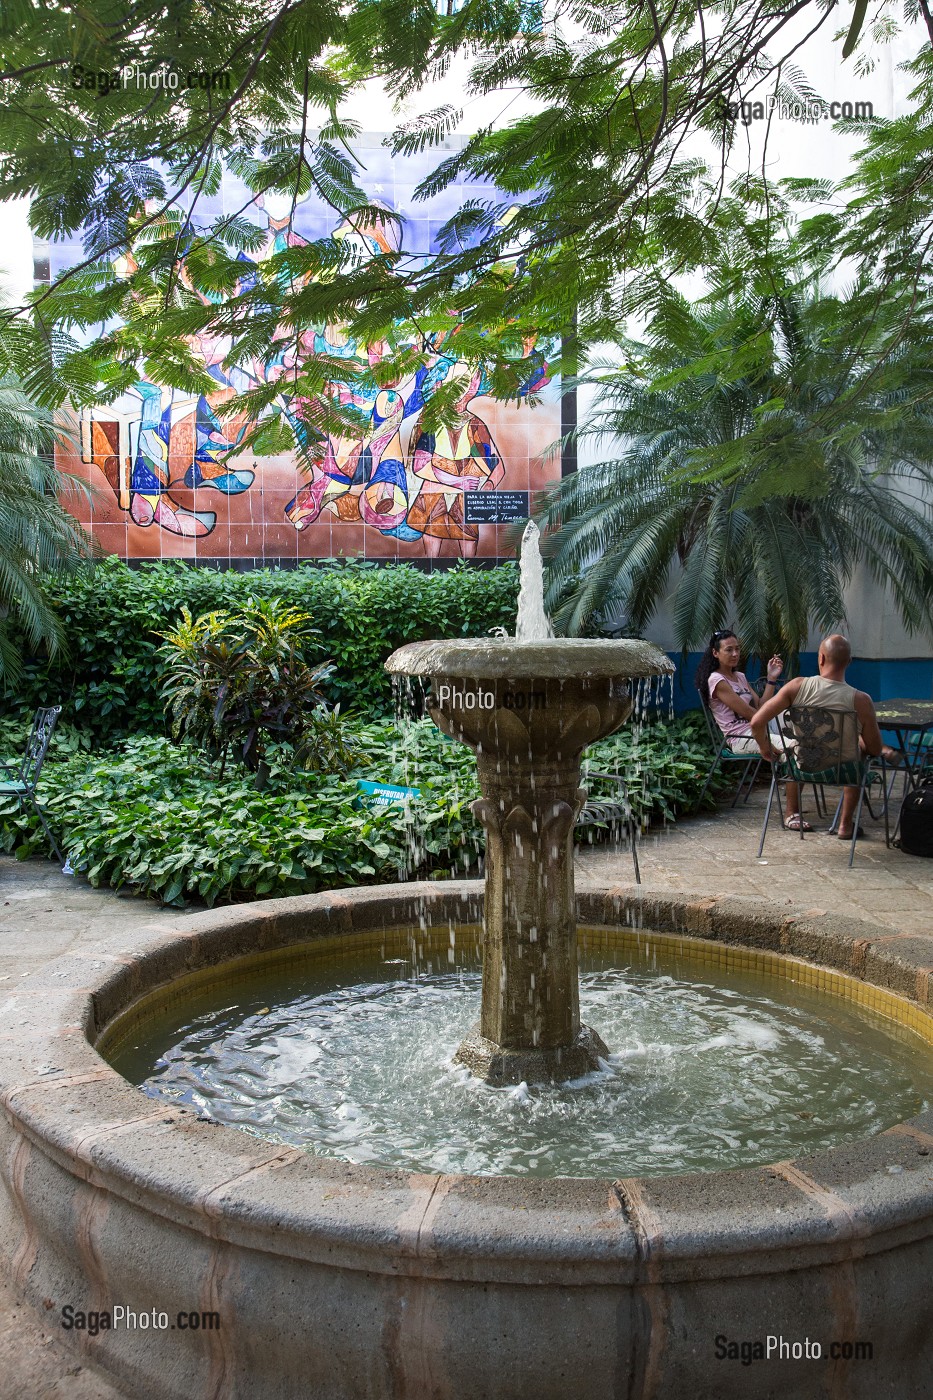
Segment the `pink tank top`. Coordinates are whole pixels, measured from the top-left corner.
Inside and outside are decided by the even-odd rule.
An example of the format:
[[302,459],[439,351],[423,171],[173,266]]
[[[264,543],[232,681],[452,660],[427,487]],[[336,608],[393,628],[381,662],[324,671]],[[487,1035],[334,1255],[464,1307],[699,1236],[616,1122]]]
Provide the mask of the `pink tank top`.
[[716,670],[710,675],[708,683],[711,711],[724,736],[750,735],[750,721],[741,717],[715,696],[714,692],[719,683],[725,681],[740,699],[751,705],[754,697],[754,693],[744,673],[736,672],[731,679]]

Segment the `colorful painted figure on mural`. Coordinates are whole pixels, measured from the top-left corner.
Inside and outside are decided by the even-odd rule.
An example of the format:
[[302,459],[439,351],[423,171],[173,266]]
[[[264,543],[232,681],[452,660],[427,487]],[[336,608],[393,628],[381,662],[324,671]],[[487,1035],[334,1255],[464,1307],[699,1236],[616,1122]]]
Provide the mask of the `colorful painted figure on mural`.
[[[193,396],[143,379],[114,408],[85,410],[82,423],[82,456],[100,467],[120,507],[138,527],[156,526],[179,537],[200,538],[214,531],[216,511],[188,508],[208,491],[236,498],[254,484],[256,463],[246,466],[235,452],[254,423],[225,413],[224,406],[235,394],[260,385],[281,385],[272,408],[291,429],[308,479],[285,506],[285,518],[300,532],[325,515],[339,522],[362,523],[387,538],[422,546],[428,558],[448,552],[471,558],[477,551],[481,528],[468,519],[465,502],[470,493],[496,490],[506,477],[505,464],[478,400],[489,391],[485,372],[458,361],[453,332],[431,343],[423,365],[403,380],[364,384],[350,374],[330,380],[324,402],[303,397],[294,384],[303,361],[314,355],[375,368],[388,352],[384,343],[357,344],[338,323],[277,332],[268,348],[238,367],[226,367],[230,338],[195,334],[190,343],[217,387]],[[254,285],[262,261],[308,242],[293,229],[295,207],[290,197],[272,192],[258,198],[253,206],[265,224],[266,237],[259,252],[237,254],[243,268],[239,291]],[[346,217],[332,235],[360,263],[399,251],[398,225],[387,205],[384,216]],[[333,404],[353,409],[360,426],[333,431],[319,444],[308,426]],[[465,387],[441,426],[432,423],[428,404],[455,373],[462,377]],[[543,355],[540,368],[519,391],[523,397],[548,383]],[[179,273],[188,290],[207,304],[210,297],[191,286],[183,261]],[[178,492],[198,493],[182,505]]]
[[213,512],[192,512],[182,509],[169,493],[170,481],[169,456],[172,426],[173,393],[167,390],[169,402],[163,409],[163,389],[146,381],[139,381],[134,388],[142,403],[140,417],[131,436],[130,517],[135,524],[146,527],[154,523],[174,534],[190,537],[206,535],[213,527],[217,518]]
[[[421,384],[415,391],[423,399],[412,430],[409,463],[410,474],[417,486],[407,517],[408,528],[422,537],[427,557],[439,557],[446,544],[452,544],[463,558],[475,555],[479,538],[479,527],[466,519],[465,497],[470,492],[496,489],[504,475],[503,465],[487,424],[469,405],[485,388],[485,377],[481,368],[474,369],[467,387],[454,406],[455,420],[433,432],[424,430],[422,423],[425,402],[440,380],[431,381],[430,367]],[[440,356],[434,369],[444,366],[444,376],[456,363],[447,356]]]
[[230,455],[239,445],[251,425],[242,414],[236,424],[222,422],[222,407],[237,393],[234,378],[224,370],[223,363],[230,349],[229,337],[216,337],[198,333],[190,342],[217,387],[213,392],[199,395],[192,417],[184,422],[184,438],[179,424],[176,430],[178,439],[177,450],[170,451],[170,463],[174,466],[176,457],[184,486],[190,489],[207,488],[228,496],[235,496],[250,488],[256,472],[237,463]]
[[[327,509],[340,520],[361,520],[384,535],[407,542],[422,541],[427,556],[437,556],[450,543],[465,557],[476,553],[479,528],[465,519],[464,492],[496,488],[505,472],[486,422],[468,405],[486,387],[483,372],[475,369],[465,391],[454,406],[455,420],[432,435],[421,426],[427,402],[458,364],[455,355],[434,353],[407,384],[381,389],[369,404],[358,387],[335,382],[331,389],[341,400],[370,411],[368,427],[361,437],[337,439],[329,435],[321,462],[312,469],[311,479],[286,506],[286,516],[299,531],[306,528]],[[398,250],[395,222],[371,219],[364,224],[344,222],[333,235],[355,251],[360,261]],[[360,352],[339,327],[329,326],[314,339],[317,353],[350,357]],[[370,364],[375,363],[381,347],[369,347]]]
[[[244,421],[231,438],[223,428],[217,410],[235,391],[221,367],[228,346],[217,338],[200,335],[190,342],[219,388],[216,393],[196,397],[140,379],[127,397],[139,401],[135,413],[124,408],[116,417],[105,417],[100,410],[86,410],[82,422],[82,460],[99,465],[115,494],[120,507],[138,527],[157,525],[168,533],[187,538],[204,537],[215,528],[216,512],[185,509],[172,494],[171,487],[209,487],[231,496],[249,488],[255,473],[225,464],[224,457],[240,442],[248,426]],[[136,267],[132,258],[123,257],[115,265],[118,275],[126,275]]]
[[[389,536],[402,525],[408,504],[408,490],[399,434],[405,411],[404,401],[394,387],[369,388],[358,382],[332,381],[328,389],[333,402],[355,408],[364,418],[363,432],[329,433],[321,451],[310,467],[310,479],[286,506],[285,517],[299,532],[309,527],[325,511],[344,523],[361,521]],[[389,218],[370,217],[365,221],[345,219],[332,234],[356,263],[398,250],[397,225]],[[362,348],[337,324],[328,324],[314,332],[313,353],[359,363],[364,357],[373,369],[382,359],[386,349],[381,342]]]

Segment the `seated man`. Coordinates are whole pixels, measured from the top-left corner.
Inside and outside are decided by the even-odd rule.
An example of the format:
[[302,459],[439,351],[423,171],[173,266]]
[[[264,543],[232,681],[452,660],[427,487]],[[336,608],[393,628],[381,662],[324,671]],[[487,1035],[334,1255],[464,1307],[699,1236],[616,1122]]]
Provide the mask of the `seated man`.
[[[821,643],[818,658],[819,675],[814,677],[797,677],[787,682],[773,698],[765,702],[752,716],[750,728],[764,757],[770,761],[771,751],[767,728],[769,722],[793,706],[816,707],[855,715],[859,751],[841,755],[843,760],[856,759],[863,755],[896,757],[891,750],[884,748],[872,700],[866,693],[855,690],[845,679],[846,668],[851,660],[851,648],[847,638],[833,633]],[[844,789],[838,834],[841,840],[851,840],[859,788],[847,785]],[[798,784],[789,782],[786,789],[787,809],[787,825],[800,822]]]

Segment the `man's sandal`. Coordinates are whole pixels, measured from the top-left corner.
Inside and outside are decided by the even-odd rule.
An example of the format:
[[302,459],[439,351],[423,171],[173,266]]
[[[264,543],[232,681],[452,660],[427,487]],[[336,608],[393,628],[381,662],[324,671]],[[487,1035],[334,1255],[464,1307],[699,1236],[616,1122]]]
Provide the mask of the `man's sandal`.
[[812,832],[813,827],[804,819],[801,826],[801,819],[799,814],[794,814],[785,818],[783,825],[786,830],[791,831],[798,832],[802,829],[805,832]]

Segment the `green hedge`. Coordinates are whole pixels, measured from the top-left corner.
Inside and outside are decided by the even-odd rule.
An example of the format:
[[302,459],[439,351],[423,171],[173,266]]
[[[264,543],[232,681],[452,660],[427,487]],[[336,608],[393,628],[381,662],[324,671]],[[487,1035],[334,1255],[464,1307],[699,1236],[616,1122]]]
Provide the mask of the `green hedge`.
[[88,573],[51,583],[49,593],[65,624],[69,639],[68,656],[31,658],[11,709],[24,717],[40,705],[62,703],[66,718],[103,740],[134,733],[166,733],[166,724],[158,688],[161,671],[158,634],[176,623],[184,604],[196,615],[218,608],[236,608],[253,599],[277,597],[310,613],[319,635],[307,653],[308,662],[332,660],[337,668],[327,690],[330,702],[383,714],[391,706],[391,684],[382,663],[397,645],[429,637],[481,636],[498,626],[514,631],[518,573],[512,564],[491,569],[462,566],[429,575],[406,565],[379,567],[363,562],[301,567],[295,570],[221,571],[175,563],[145,564],[136,570],[109,556]]
[[[40,794],[52,828],[71,861],[95,885],[130,885],[170,903],[298,894],[329,888],[475,870],[484,837],[469,808],[478,791],[474,758],[468,748],[445,739],[428,720],[398,731],[392,722],[348,725],[360,762],[348,779],[291,772],[282,749],[266,789],[259,791],[243,768],[229,772],[221,782],[199,751],[155,736],[124,740],[110,753],[84,753],[68,728],[59,735],[43,771]],[[694,806],[712,757],[704,740],[690,721],[622,731],[589,750],[593,767],[628,772],[633,810],[641,821]],[[48,851],[36,817],[6,797],[0,800],[0,842],[20,858]],[[400,807],[372,811],[360,804],[357,779],[361,777],[419,788],[410,823]],[[7,722],[0,725],[0,743],[6,753],[22,748],[23,729]]]

